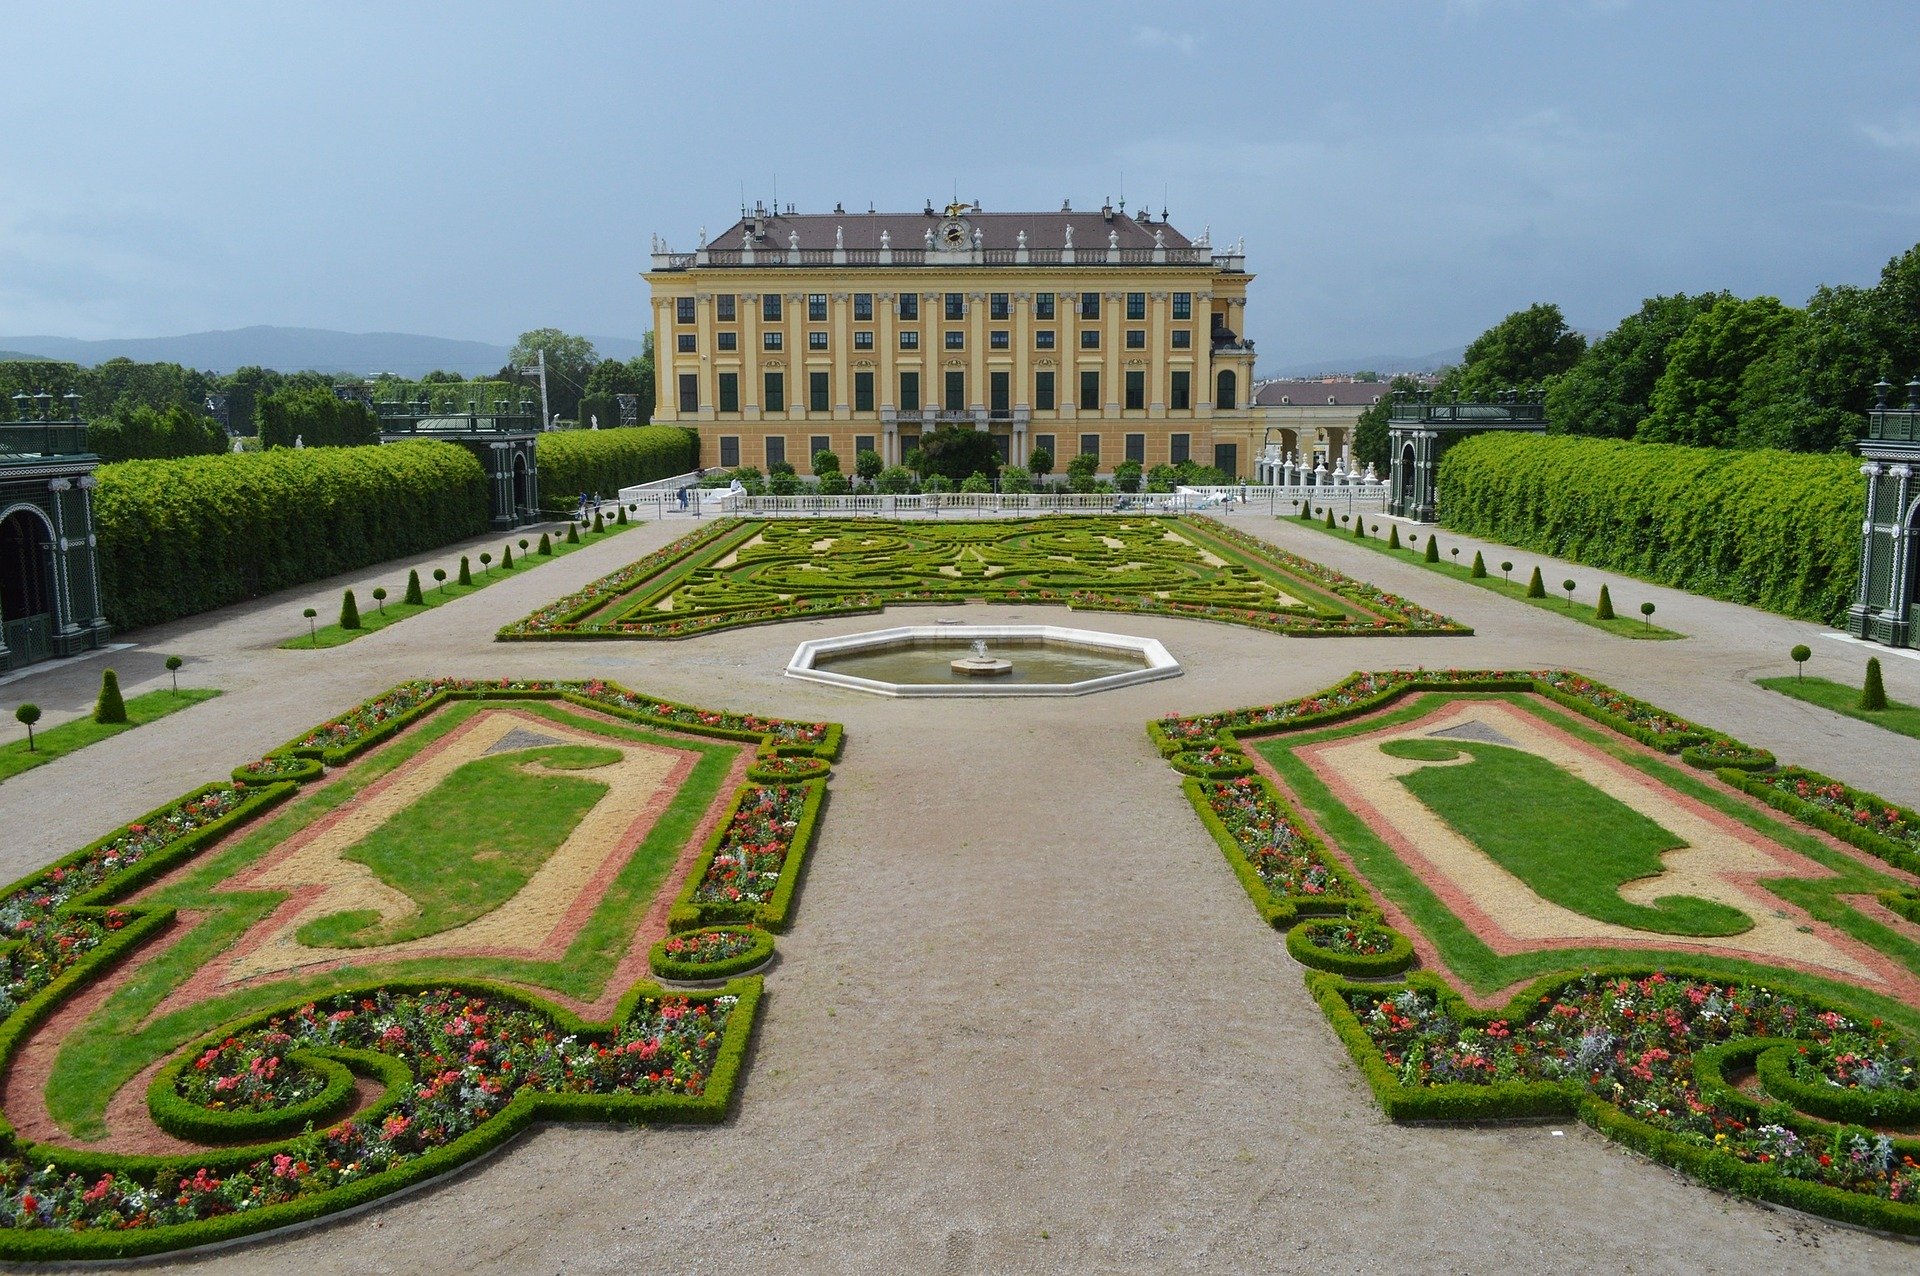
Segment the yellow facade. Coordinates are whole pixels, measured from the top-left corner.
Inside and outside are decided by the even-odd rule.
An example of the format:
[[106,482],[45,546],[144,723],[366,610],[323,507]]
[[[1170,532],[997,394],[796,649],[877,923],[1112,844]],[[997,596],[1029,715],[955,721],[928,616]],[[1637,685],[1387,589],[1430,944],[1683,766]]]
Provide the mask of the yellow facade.
[[922,434],[944,423],[968,424],[993,436],[1009,463],[1026,464],[1037,446],[1051,450],[1057,474],[1082,450],[1097,450],[1102,474],[1130,457],[1149,467],[1187,457],[1246,476],[1261,443],[1261,417],[1251,405],[1253,353],[1243,334],[1247,286],[1243,254],[1187,241],[1164,223],[1112,213],[988,214],[956,204],[942,215],[759,214],[693,253],[656,252],[649,272],[658,370],[654,422],[698,425],[705,465],[767,467],[782,459],[808,474],[814,451],[831,450],[850,473],[857,451],[870,449],[897,465]]

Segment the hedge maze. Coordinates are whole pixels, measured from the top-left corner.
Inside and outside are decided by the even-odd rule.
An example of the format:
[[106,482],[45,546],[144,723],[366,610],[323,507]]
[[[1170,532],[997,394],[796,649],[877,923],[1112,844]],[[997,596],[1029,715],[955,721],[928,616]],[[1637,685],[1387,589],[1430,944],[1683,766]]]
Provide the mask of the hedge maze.
[[435,681],[405,683],[0,893],[7,977],[0,993],[0,1057],[7,1069],[0,1137],[0,1258],[62,1262],[193,1247],[317,1218],[446,1172],[506,1140],[533,1121],[716,1122],[736,1097],[762,986],[756,976],[791,913],[840,728],[704,710],[645,697],[608,683]]
[[1388,1115],[1409,1121],[1579,1117],[1609,1136],[1715,1186],[1873,1228],[1920,1236],[1920,889],[1920,816],[1816,774],[1776,767],[1771,756],[1568,672],[1434,672],[1359,674],[1315,697],[1247,710],[1154,722],[1148,729],[1264,918],[1282,930],[1321,1005]]
[[1079,610],[1183,616],[1226,622],[1295,636],[1453,634],[1471,632],[1446,617],[1231,529],[1205,521],[1149,515],[953,523],[902,523],[867,520],[729,520],[702,530],[501,630],[501,638],[676,638],[733,626],[821,615],[871,613],[892,605],[977,601],[1064,604]]

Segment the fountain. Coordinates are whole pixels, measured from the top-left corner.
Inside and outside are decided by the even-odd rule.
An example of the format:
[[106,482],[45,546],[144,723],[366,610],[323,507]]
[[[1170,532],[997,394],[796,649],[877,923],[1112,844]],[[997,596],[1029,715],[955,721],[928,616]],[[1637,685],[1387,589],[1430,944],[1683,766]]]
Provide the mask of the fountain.
[[977,638],[972,641],[970,649],[971,654],[954,659],[950,663],[950,667],[954,672],[973,677],[1008,675],[1012,674],[1012,663],[1006,659],[989,656],[985,640]]

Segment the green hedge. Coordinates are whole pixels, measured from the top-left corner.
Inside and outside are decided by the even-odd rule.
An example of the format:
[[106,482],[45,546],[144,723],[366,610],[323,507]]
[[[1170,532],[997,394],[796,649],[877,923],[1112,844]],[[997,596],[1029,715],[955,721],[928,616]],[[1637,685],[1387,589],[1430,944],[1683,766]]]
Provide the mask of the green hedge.
[[101,582],[109,617],[117,630],[137,628],[227,605],[479,534],[488,526],[486,478],[477,460],[462,447],[433,440],[373,447],[288,449],[101,466],[95,498]]
[[[259,1111],[241,1110],[229,1111],[207,1108],[181,1097],[176,1089],[180,1076],[210,1046],[216,1045],[228,1035],[224,1030],[189,1047],[156,1074],[148,1090],[148,1106],[155,1124],[167,1133],[189,1141],[211,1144],[233,1144],[251,1140],[268,1141],[296,1135],[310,1126],[319,1130],[342,1117],[353,1107],[358,1096],[353,1072],[343,1062],[312,1051],[289,1052],[287,1060],[326,1078],[323,1091],[299,1103]],[[361,1057],[362,1070],[386,1082],[388,1092],[396,1098],[414,1078],[404,1065],[370,1052],[340,1051]]]
[[609,429],[557,431],[541,435],[535,447],[543,505],[549,510],[573,510],[580,492],[597,492],[610,499],[622,488],[689,472],[698,465],[699,448],[696,432],[680,426],[652,425]]
[[747,933],[756,937],[753,946],[737,956],[720,961],[701,963],[675,958],[668,953],[665,939],[654,944],[649,953],[649,966],[652,973],[659,978],[682,982],[698,982],[720,980],[747,973],[764,964],[774,955],[775,943],[773,935],[750,926],[726,926],[674,933],[676,937],[684,938],[711,932]]
[[1491,433],[1468,439],[1446,452],[1440,471],[1441,521],[1457,531],[1715,597],[1824,623],[1836,623],[1852,601],[1859,569],[1860,521],[1864,498],[1856,458],[1839,455],[1708,449],[1585,438]]
[[1289,954],[1302,965],[1350,977],[1363,978],[1390,976],[1405,971],[1414,961],[1414,951],[1410,940],[1397,930],[1374,923],[1376,927],[1390,936],[1391,944],[1387,951],[1376,954],[1344,953],[1321,947],[1313,942],[1314,936],[1323,930],[1341,928],[1356,923],[1343,920],[1309,922],[1295,926],[1287,935],[1286,944]]

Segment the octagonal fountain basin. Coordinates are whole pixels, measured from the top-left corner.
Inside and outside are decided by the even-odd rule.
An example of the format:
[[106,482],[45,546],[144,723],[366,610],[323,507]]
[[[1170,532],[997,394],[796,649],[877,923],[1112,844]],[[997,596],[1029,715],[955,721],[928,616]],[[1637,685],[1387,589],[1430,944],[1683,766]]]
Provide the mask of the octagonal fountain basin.
[[939,625],[901,627],[802,642],[786,669],[786,675],[858,691],[898,697],[1077,696],[1179,675],[1183,670],[1159,641],[1134,636],[1052,626]]

